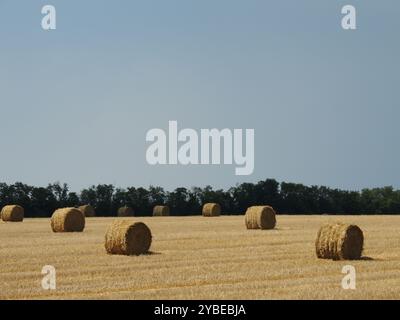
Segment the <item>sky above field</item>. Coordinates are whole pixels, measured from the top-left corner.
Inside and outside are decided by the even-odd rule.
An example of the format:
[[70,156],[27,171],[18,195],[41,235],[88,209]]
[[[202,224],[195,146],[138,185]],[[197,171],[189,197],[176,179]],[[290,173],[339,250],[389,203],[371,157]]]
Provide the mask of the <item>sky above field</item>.
[[[120,187],[158,185],[170,189],[180,186],[201,186],[228,187],[240,182],[254,182],[268,177],[279,180],[352,189],[389,185],[400,187],[400,124],[400,62],[400,2],[396,0],[370,1],[320,1],[211,0],[191,1],[178,0],[140,1],[76,1],[0,0],[0,181],[11,183],[18,181],[39,186],[57,181],[67,182],[74,191],[97,183],[112,183]],[[232,165],[188,166],[175,165],[151,166],[146,161],[146,132],[153,128],[167,129],[169,120],[177,120],[179,128],[241,128],[255,129],[255,170],[251,176],[236,176]],[[341,28],[341,7],[350,3],[357,8],[357,31],[346,31]],[[41,28],[41,7],[47,4],[55,5],[57,12],[57,30],[45,31]]]

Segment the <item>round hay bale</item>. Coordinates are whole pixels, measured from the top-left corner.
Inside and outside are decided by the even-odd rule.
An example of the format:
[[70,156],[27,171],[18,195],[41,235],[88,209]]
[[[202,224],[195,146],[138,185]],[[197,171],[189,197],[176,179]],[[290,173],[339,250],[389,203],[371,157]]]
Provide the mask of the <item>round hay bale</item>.
[[2,208],[1,213],[1,219],[6,222],[22,222],[24,218],[24,208],[18,205],[7,205]]
[[83,213],[85,217],[95,217],[95,212],[94,208],[90,205],[83,205],[78,208],[82,213]]
[[219,204],[217,203],[205,203],[202,210],[202,215],[206,217],[209,217],[220,216],[221,212],[221,208]]
[[108,229],[105,236],[105,248],[108,254],[131,255],[138,255],[147,253],[151,245],[152,237],[150,229],[142,222],[138,222],[115,220]]
[[322,259],[343,260],[355,260],[361,258],[362,254],[364,239],[363,233],[359,226],[341,223],[329,223],[331,224],[326,224],[321,227],[317,235],[316,244],[316,251],[317,257]]
[[85,216],[81,211],[76,208],[63,208],[55,211],[51,218],[51,227],[54,232],[83,232],[85,225]]
[[125,206],[123,207],[122,207],[118,209],[118,213],[117,213],[119,217],[133,217],[134,215],[134,211],[131,207]]
[[247,209],[245,216],[245,222],[247,229],[271,229],[275,228],[276,224],[276,214],[274,210],[271,206],[252,206]]
[[153,216],[169,216],[170,214],[170,210],[168,206],[162,206],[158,205],[153,208]]

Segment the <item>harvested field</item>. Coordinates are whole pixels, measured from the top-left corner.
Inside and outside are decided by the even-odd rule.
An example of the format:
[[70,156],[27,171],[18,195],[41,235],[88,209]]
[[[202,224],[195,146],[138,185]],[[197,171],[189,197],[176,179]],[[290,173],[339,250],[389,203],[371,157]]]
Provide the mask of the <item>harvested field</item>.
[[[151,254],[139,256],[107,255],[104,246],[104,239],[107,228],[115,218],[93,218],[87,221],[84,233],[53,233],[49,226],[49,219],[27,219],[18,224],[0,223],[0,299],[224,299],[400,299],[400,216],[286,216],[278,215],[276,228],[272,230],[247,230],[244,226],[244,216],[222,216],[217,219],[205,219],[201,217],[118,218],[144,222],[151,230],[153,238],[150,250]],[[337,261],[318,259],[315,252],[315,242],[318,231],[323,223],[337,221],[358,225],[363,231],[365,240],[362,260],[350,261]],[[357,273],[357,290],[345,290],[341,288],[342,267],[349,264],[355,266]],[[57,290],[43,290],[41,286],[42,275],[41,270],[44,265],[53,265],[57,272]]]

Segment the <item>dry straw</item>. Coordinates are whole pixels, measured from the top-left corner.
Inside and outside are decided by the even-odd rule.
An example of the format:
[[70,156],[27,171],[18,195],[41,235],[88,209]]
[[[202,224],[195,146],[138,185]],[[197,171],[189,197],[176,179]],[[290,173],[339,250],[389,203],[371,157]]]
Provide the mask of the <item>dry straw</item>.
[[169,216],[170,214],[170,210],[168,206],[162,206],[158,205],[153,208],[153,216]]
[[276,214],[274,210],[271,206],[252,206],[247,209],[245,216],[245,222],[247,229],[273,229],[276,225]]
[[147,253],[151,245],[152,237],[150,229],[142,222],[135,222],[123,220],[116,220],[111,224],[106,233],[105,238],[105,248],[108,254],[131,255],[138,255]]
[[78,208],[85,216],[86,217],[93,217],[95,216],[95,212],[94,208],[90,205],[83,205]]
[[51,218],[51,227],[54,232],[83,232],[85,225],[85,216],[81,211],[76,208],[63,208],[55,211]]
[[125,206],[123,207],[122,207],[118,209],[118,213],[117,213],[119,217],[130,217],[134,216],[134,211],[131,207]]
[[316,253],[318,258],[338,260],[351,260],[360,259],[362,254],[364,238],[362,230],[358,227],[359,226],[341,223],[333,223],[329,224],[326,224],[321,227],[318,233],[315,245],[316,245]]
[[7,205],[6,207],[5,205],[1,211],[1,218],[3,221],[10,222],[22,222],[24,218],[24,208],[18,205]]
[[217,203],[206,203],[203,207],[202,211],[202,215],[206,217],[220,216],[221,212],[221,208],[219,204]]

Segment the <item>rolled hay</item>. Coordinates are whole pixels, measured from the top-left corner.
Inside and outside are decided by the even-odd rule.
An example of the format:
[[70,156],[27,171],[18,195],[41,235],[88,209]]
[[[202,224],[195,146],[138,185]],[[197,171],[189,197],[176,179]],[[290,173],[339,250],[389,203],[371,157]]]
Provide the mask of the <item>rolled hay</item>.
[[51,227],[54,232],[83,232],[85,225],[85,217],[83,213],[79,209],[75,208],[63,208],[55,211],[51,218]]
[[316,244],[316,251],[317,257],[322,259],[343,260],[355,260],[361,258],[362,254],[364,239],[363,233],[359,226],[341,223],[329,223],[331,224],[326,224],[321,227],[317,235]]
[[202,210],[202,215],[206,217],[209,217],[220,216],[221,212],[221,208],[219,204],[217,203],[205,203]]
[[170,210],[168,206],[162,206],[158,205],[153,208],[153,216],[169,216],[170,214]]
[[122,207],[118,209],[118,213],[117,213],[119,217],[133,217],[134,215],[134,211],[131,207],[125,206],[123,207]]
[[276,224],[276,214],[274,210],[271,206],[253,206],[248,208],[245,214],[245,223],[247,229],[271,229],[275,228]]
[[7,205],[2,208],[1,213],[1,219],[6,222],[22,222],[24,218],[24,208],[18,205]]
[[95,217],[95,212],[94,208],[90,205],[83,205],[78,208],[82,213],[83,213],[85,217]]
[[138,255],[147,253],[151,245],[152,239],[151,231],[144,223],[140,222],[125,221],[116,220],[111,224],[106,233],[105,238],[105,248],[108,254],[131,255]]

